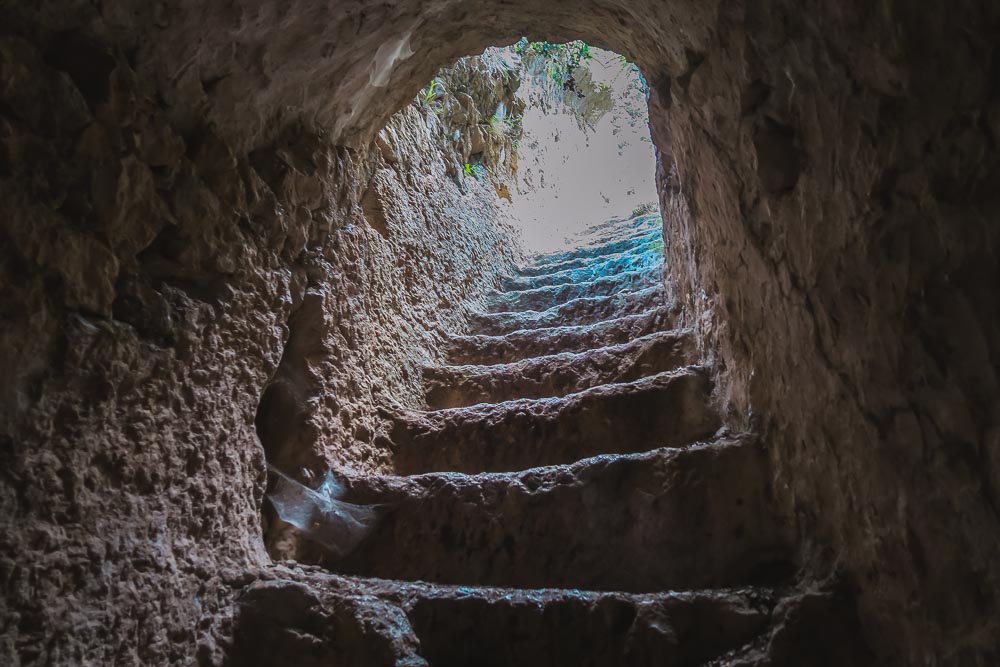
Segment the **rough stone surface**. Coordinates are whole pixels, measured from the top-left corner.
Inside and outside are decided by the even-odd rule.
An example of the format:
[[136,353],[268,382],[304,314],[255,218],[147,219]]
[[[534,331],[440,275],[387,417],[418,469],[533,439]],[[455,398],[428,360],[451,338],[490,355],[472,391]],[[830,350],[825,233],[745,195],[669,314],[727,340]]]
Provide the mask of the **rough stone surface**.
[[643,247],[637,251],[626,252],[600,263],[590,263],[577,268],[571,268],[534,276],[528,274],[505,279],[503,286],[506,290],[529,290],[551,285],[555,286],[573,282],[590,280],[627,270],[639,272],[646,271],[655,265],[662,267],[662,252],[649,252]]
[[[788,590],[795,567],[794,531],[788,519],[773,510],[766,449],[753,437],[722,433],[709,442],[692,442],[718,426],[704,369],[683,367],[694,351],[689,330],[655,332],[624,345],[589,348],[582,352],[549,354],[506,365],[472,367],[438,366],[425,369],[429,397],[438,389],[465,396],[464,404],[481,389],[497,390],[492,403],[419,413],[392,411],[396,476],[351,476],[342,500],[377,509],[381,518],[364,541],[349,555],[329,553],[321,560],[334,571],[394,581],[421,581],[421,586],[462,585],[462,589],[422,589],[407,614],[421,640],[420,653],[436,664],[505,663],[579,664],[704,661],[729,652],[735,661],[749,655],[795,661],[818,613],[795,625],[808,629],[778,643],[780,627],[761,607],[732,617],[698,617],[690,627],[710,632],[700,640],[683,630],[687,610],[674,610],[654,625],[671,631],[647,634],[645,610],[662,608],[665,590],[738,585],[778,587],[783,600],[798,599]],[[651,594],[652,605],[639,609],[619,592],[599,606],[619,609],[617,619],[594,625],[589,605],[566,607],[565,600],[594,599],[596,590]],[[618,315],[635,307],[621,300],[602,326],[632,330],[633,322]],[[591,389],[565,396],[557,381],[582,383]],[[558,627],[593,633],[567,645]],[[738,648],[731,648],[730,622],[741,619]],[[515,587],[496,605],[489,587]],[[580,344],[581,338],[542,338],[551,344]],[[604,279],[565,283],[586,291]],[[720,599],[709,589],[687,594],[701,599]],[[657,641],[673,634],[669,650]],[[534,598],[530,607],[520,603],[525,594]]]
[[711,385],[703,368],[693,367],[656,374],[633,382],[607,383],[560,398],[525,399],[429,412],[410,411],[393,414],[394,425],[391,435],[396,470],[404,475],[435,470],[452,470],[468,472],[516,470],[534,466],[570,462],[575,459],[610,452],[638,452],[662,446],[679,446],[713,433],[720,425],[719,417],[709,404]]
[[560,397],[606,383],[627,382],[682,366],[695,359],[695,340],[689,331],[653,333],[626,343],[577,353],[562,353],[528,359],[519,362],[490,366],[459,366],[429,367],[424,370],[427,405],[432,409],[461,407],[482,403],[493,403],[520,398]]
[[655,285],[662,282],[662,267],[658,265],[654,267],[626,272],[589,281],[543,286],[530,289],[492,294],[487,296],[487,307],[490,312],[504,312],[514,310],[543,310],[566,302],[575,298],[613,295],[627,290]]
[[[324,266],[378,241],[378,221],[362,222],[363,196],[378,160],[367,153],[377,132],[443,64],[522,34],[551,40],[582,38],[630,56],[647,75],[666,232],[667,294],[715,357],[716,387],[734,425],[763,429],[777,501],[795,518],[810,569],[841,572],[857,595],[860,624],[879,664],[992,665],[998,661],[1000,557],[999,281],[1000,104],[996,49],[1000,5],[982,0],[931,0],[919,3],[740,1],[480,2],[138,2],[52,2],[4,4],[0,12],[0,285],[0,366],[7,372],[0,394],[0,566],[3,662],[106,663],[218,662],[229,624],[226,610],[247,564],[263,564],[258,513],[265,474],[253,422],[260,397],[283,357],[291,320],[315,280],[331,299],[365,300]],[[372,442],[347,450],[353,463],[377,469],[383,449]],[[348,336],[370,351],[395,338],[360,328]],[[304,431],[334,408],[308,406],[302,439],[320,442]],[[346,450],[332,444],[322,455],[337,458]]]
[[553,350],[576,352],[624,343],[652,332],[668,329],[675,315],[667,306],[635,314],[598,322],[588,325],[573,325],[518,331],[501,336],[477,334],[451,337],[446,344],[449,359],[456,363],[467,364],[487,364],[512,363],[527,358],[545,355]]
[[996,226],[1000,164],[996,140],[982,120],[998,103],[995,38],[1000,20],[1000,7],[989,1],[893,5],[764,2],[743,7],[720,5],[716,35],[686,77],[655,80],[651,116],[663,155],[661,187],[670,296],[686,306],[687,322],[700,324],[707,347],[717,349],[718,386],[739,422],[753,423],[770,435],[777,496],[796,515],[818,563],[844,571],[859,596],[861,627],[875,648],[876,664],[988,665],[1000,658],[1000,600],[993,593],[1000,584],[1000,459],[998,366],[1000,307],[992,286],[1000,283],[1000,243]]
[[[60,35],[25,23],[20,36],[7,34],[16,24],[0,19],[0,156],[0,198],[6,211],[0,227],[0,364],[5,372],[0,405],[0,664],[155,664],[222,661],[243,571],[266,564],[261,516],[266,461],[295,475],[336,465],[360,471],[391,470],[379,405],[422,405],[421,368],[439,357],[442,340],[463,328],[466,309],[511,268],[516,253],[490,183],[445,175],[455,149],[442,139],[453,131],[420,104],[401,111],[368,149],[346,150],[305,126],[287,127],[273,143],[241,153],[210,125],[180,126],[122,51],[91,34]],[[276,555],[299,553],[298,539],[277,527],[266,506],[262,525],[269,550]]]
[[505,595],[423,596],[413,607],[414,629],[430,662],[436,665],[520,665],[527,664],[576,665],[691,665],[718,654],[720,647],[742,644],[765,628],[772,602],[767,590],[741,589],[692,594],[670,594],[657,596],[599,595],[559,591],[526,594],[521,591],[501,592]]
[[791,559],[789,530],[769,509],[770,498],[759,480],[767,465],[762,449],[749,439],[726,438],[675,450],[657,450],[635,455],[603,455],[568,466],[544,467],[517,473],[477,475],[435,473],[406,477],[376,477],[354,481],[349,496],[352,501],[385,505],[386,516],[369,540],[337,567],[347,572],[386,578],[529,588],[551,587],[642,592],[760,583],[787,573]]
[[466,587],[338,576],[295,564],[281,564],[248,574],[235,627],[231,664],[263,665],[282,664],[292,654],[306,666],[340,661],[352,664],[382,664],[402,667],[469,664],[513,667],[527,663],[549,665],[684,665],[706,661],[762,635],[781,596],[780,588],[759,587],[651,594],[548,589],[531,591],[490,587]]
[[606,296],[582,296],[540,311],[531,310],[523,311],[519,310],[487,313],[473,313],[469,322],[479,334],[496,335],[531,329],[550,328],[561,325],[574,325],[591,324],[612,318],[644,312],[665,305],[665,296],[661,284],[633,292],[621,292]]

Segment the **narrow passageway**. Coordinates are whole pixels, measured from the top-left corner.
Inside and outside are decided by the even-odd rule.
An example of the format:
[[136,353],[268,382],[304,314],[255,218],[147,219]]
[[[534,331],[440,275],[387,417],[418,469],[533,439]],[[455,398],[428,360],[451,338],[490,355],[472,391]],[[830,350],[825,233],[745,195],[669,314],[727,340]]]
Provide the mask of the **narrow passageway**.
[[306,0],[46,2],[0,2],[0,606],[0,665],[391,665],[395,667],[674,665],[716,667],[994,667],[1000,663],[1000,241],[1000,2],[981,0],[791,2]]
[[710,403],[711,382],[699,360],[692,331],[676,328],[662,290],[661,217],[646,215],[592,227],[574,249],[537,256],[487,298],[487,311],[477,317],[472,334],[452,337],[449,364],[425,369],[427,410],[393,413],[397,476],[366,476],[351,481],[347,500],[385,509],[372,534],[346,560],[330,562],[337,572],[387,579],[378,588],[403,601],[427,660],[434,665],[689,664],[708,660],[765,636],[780,587],[790,584],[791,541],[766,498],[763,450],[752,436],[720,430],[720,418]]

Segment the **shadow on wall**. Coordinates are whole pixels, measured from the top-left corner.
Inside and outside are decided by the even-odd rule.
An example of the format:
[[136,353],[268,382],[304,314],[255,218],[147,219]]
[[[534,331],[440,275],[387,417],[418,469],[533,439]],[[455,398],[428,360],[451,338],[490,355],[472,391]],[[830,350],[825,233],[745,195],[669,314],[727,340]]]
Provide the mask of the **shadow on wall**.
[[[796,518],[818,572],[835,564],[858,589],[862,625],[882,664],[996,664],[1000,590],[1000,383],[998,191],[1000,176],[996,40],[1000,3],[978,0],[891,3],[772,0],[759,3],[638,0],[625,4],[524,0],[454,3],[289,0],[285,2],[84,3],[3,3],[0,174],[4,207],[0,281],[5,287],[0,354],[8,371],[1,439],[12,461],[4,470],[3,557],[16,564],[4,602],[25,614],[0,651],[80,657],[80,662],[180,662],[190,655],[201,619],[228,604],[198,576],[255,559],[255,490],[262,463],[248,419],[281,354],[295,262],[306,245],[343,262],[362,246],[343,232],[370,177],[357,165],[377,131],[446,63],[523,35],[584,40],[625,54],[642,68],[651,84],[650,120],[662,173],[674,176],[660,187],[669,292],[718,359],[720,393],[738,426],[756,416],[766,432],[778,501]],[[328,132],[313,156],[331,166],[331,185],[286,151],[281,173],[256,173],[251,151],[281,152],[277,137],[303,119]],[[70,578],[48,554],[91,553],[92,538],[111,534],[123,536],[103,561],[85,558]],[[77,599],[86,622],[71,628],[64,608],[47,602]],[[101,628],[149,640],[118,651]],[[413,265],[403,246],[384,256]],[[335,295],[352,295],[330,272]],[[128,492],[97,493],[110,481]],[[157,564],[155,578],[132,564]],[[121,578],[107,596],[91,593]]]

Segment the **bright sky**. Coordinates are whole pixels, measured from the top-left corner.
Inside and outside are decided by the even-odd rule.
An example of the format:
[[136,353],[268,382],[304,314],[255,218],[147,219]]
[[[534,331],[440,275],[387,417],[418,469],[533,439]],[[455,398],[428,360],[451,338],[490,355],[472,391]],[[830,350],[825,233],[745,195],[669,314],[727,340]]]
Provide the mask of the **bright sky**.
[[[638,75],[624,65],[617,54],[592,48],[590,66],[594,81],[610,84],[616,104],[612,111],[604,115],[592,130],[582,131],[575,117],[565,112],[546,112],[538,106],[529,106],[523,117],[524,136],[518,145],[518,188],[511,211],[523,235],[524,247],[529,253],[550,251],[565,245],[568,237],[591,225],[614,218],[627,217],[638,204],[657,201],[654,178],[655,159],[649,134],[647,109],[644,97],[637,87]],[[528,100],[533,85],[529,78],[522,85],[521,96]]]

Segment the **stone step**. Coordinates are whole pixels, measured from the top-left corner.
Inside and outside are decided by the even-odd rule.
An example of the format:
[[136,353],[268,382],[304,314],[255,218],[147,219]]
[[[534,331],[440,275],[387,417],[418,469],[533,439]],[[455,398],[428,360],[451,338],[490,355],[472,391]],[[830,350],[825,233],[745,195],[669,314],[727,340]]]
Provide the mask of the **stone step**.
[[790,533],[769,503],[766,452],[750,437],[724,436],[713,441],[692,444],[682,449],[659,449],[638,454],[600,456],[567,465],[539,468],[520,472],[479,474],[435,473],[407,477],[391,476],[350,479],[346,501],[380,505],[383,513],[371,534],[346,558],[330,566],[342,573],[460,585],[512,586],[522,588],[550,587],[635,592],[772,583],[791,573]]
[[569,269],[579,268],[602,262],[619,255],[630,253],[639,253],[649,250],[651,246],[662,242],[662,235],[658,232],[651,232],[637,237],[599,247],[603,250],[599,252],[592,248],[587,252],[581,251],[575,256],[538,263],[528,264],[517,269],[517,275],[524,277],[540,276]]
[[430,367],[424,370],[425,393],[428,408],[435,410],[467,406],[479,403],[494,403],[521,398],[559,397],[602,384],[627,382],[692,363],[696,355],[696,345],[692,330],[653,333],[626,343],[575,353],[564,353],[532,358],[509,364]]
[[503,312],[527,310],[539,311],[560,305],[574,299],[588,297],[607,296],[622,292],[646,288],[658,284],[662,281],[662,265],[643,269],[602,276],[592,280],[537,287],[531,289],[491,293],[486,298],[488,312]]
[[524,266],[518,268],[516,278],[541,278],[563,272],[598,267],[613,259],[629,256],[638,256],[651,251],[655,248],[656,240],[626,251],[608,256],[575,259],[553,264],[543,265],[538,267]]
[[610,245],[625,241],[629,241],[642,236],[651,236],[658,239],[654,232],[662,233],[662,220],[657,216],[655,216],[630,225],[615,225],[589,233],[585,232],[571,240],[567,239],[565,248],[546,253],[538,253],[528,257],[529,264],[548,263],[548,257],[578,250]]
[[531,289],[553,285],[558,285],[575,282],[585,282],[595,280],[601,277],[629,271],[636,271],[658,267],[662,268],[663,260],[662,248],[653,248],[646,246],[635,250],[594,261],[581,266],[529,277],[513,276],[505,278],[502,283],[503,289],[511,291]]
[[720,426],[719,416],[709,406],[711,383],[704,368],[688,367],[625,383],[602,385],[560,398],[528,399],[427,412],[407,411],[390,415],[394,422],[391,437],[393,445],[395,469],[400,475],[437,471],[479,472],[520,470],[538,466],[566,463],[604,453],[631,453],[666,446],[677,446],[710,435]]
[[569,250],[534,256],[531,260],[529,266],[534,267],[547,267],[578,259],[592,259],[616,254],[643,246],[662,238],[662,233],[660,229],[655,229],[644,233],[629,236],[608,242],[580,246]]
[[486,335],[501,335],[518,331],[567,325],[591,324],[604,320],[618,318],[665,306],[665,292],[660,284],[640,290],[596,297],[581,297],[542,311],[518,311],[472,314],[468,320],[474,333]]
[[398,667],[456,666],[515,667],[530,665],[613,667],[624,665],[643,667],[701,664],[767,640],[776,609],[787,594],[784,587],[757,586],[643,594],[546,588],[542,589],[454,586],[333,574],[296,563],[278,563],[263,572],[246,573],[253,580],[237,594],[228,664],[239,665],[394,665]]
[[515,332],[502,336],[480,335],[451,337],[446,346],[447,358],[454,364],[481,364],[488,365],[510,363],[528,358],[561,352],[578,352],[593,348],[604,347],[623,343],[655,331],[666,330],[671,326],[674,318],[671,308],[663,307],[644,312],[585,325],[552,327]]
[[764,587],[637,595],[624,593],[550,589],[530,590],[503,588],[448,587],[413,584],[399,587],[406,615],[420,643],[420,654],[433,666],[520,667],[527,665],[618,667],[625,665],[641,667],[700,664],[754,641],[768,631],[772,612],[778,601],[775,589]]
[[588,227],[580,232],[575,238],[576,242],[581,245],[609,242],[630,236],[634,236],[655,229],[662,229],[662,219],[659,212],[645,214],[634,218],[612,220]]

